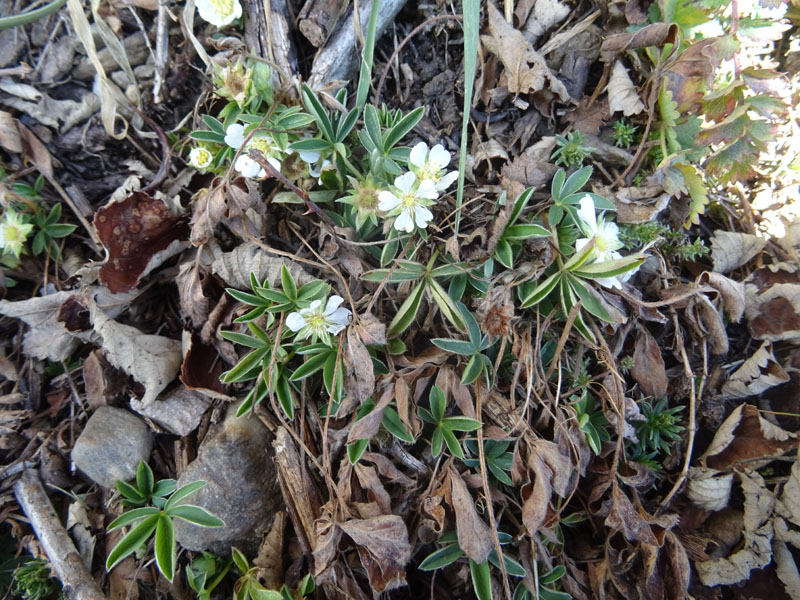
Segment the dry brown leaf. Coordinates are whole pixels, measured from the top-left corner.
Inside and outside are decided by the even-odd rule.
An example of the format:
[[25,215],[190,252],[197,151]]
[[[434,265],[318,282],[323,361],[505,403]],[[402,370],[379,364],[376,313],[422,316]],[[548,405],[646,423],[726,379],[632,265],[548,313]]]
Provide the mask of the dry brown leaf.
[[249,242],[240,245],[230,252],[224,253],[212,263],[212,272],[223,280],[228,286],[238,289],[250,289],[250,274],[254,273],[260,283],[268,282],[273,288],[280,280],[281,267],[285,265],[294,278],[298,287],[310,282],[314,279],[304,270],[295,263],[278,256],[272,256],[262,249],[254,242]]
[[710,89],[716,68],[721,63],[722,55],[718,48],[718,43],[721,38],[706,38],[691,45],[676,58],[665,71],[664,76],[666,91],[672,93],[672,98],[677,104],[677,110],[681,113],[689,112],[700,108],[700,102],[706,89]]
[[640,328],[636,341],[631,374],[638,383],[646,395],[658,398],[663,398],[667,394],[668,381],[660,346],[646,328]]
[[411,558],[411,550],[406,525],[400,517],[395,515],[384,515],[362,520],[352,519],[338,525],[356,544],[362,564],[365,568],[372,588],[377,593],[397,588],[405,584],[405,566]]
[[612,495],[606,504],[610,504],[608,515],[605,520],[605,525],[611,528],[622,532],[626,539],[630,541],[636,541],[656,546],[662,546],[665,532],[678,523],[678,518],[676,514],[663,515],[656,517],[637,511],[627,496],[615,481],[612,486]]
[[780,263],[760,268],[753,272],[745,282],[745,296],[746,300],[745,315],[748,320],[751,333],[755,338],[775,341],[800,339],[800,272],[796,266],[785,263]]
[[193,204],[192,228],[190,238],[193,245],[199,246],[207,242],[213,237],[216,226],[224,219],[227,208],[225,202],[225,190],[221,185],[211,190],[203,189],[197,195]]
[[523,522],[528,531],[532,536],[539,529],[546,520],[553,492],[566,498],[574,469],[573,465],[569,459],[561,453],[558,447],[555,443],[545,440],[537,440],[529,446],[529,454],[528,465],[534,475],[532,489],[528,490],[523,489],[523,501],[522,514]]
[[[529,8],[525,13],[529,17],[524,21],[520,19],[520,23],[524,23],[524,29],[531,43],[534,43],[551,28],[557,25],[567,18],[572,10],[570,6],[557,0],[536,0],[533,4],[531,13]],[[521,16],[522,12],[517,15]]]
[[360,404],[373,395],[375,388],[375,378],[371,356],[365,345],[361,340],[355,327],[347,327],[347,343],[344,358],[345,371],[344,384],[347,394],[351,400]]
[[602,54],[613,54],[625,51],[652,46],[659,46],[667,42],[674,41],[675,35],[677,31],[677,26],[664,23],[655,23],[644,27],[632,33],[624,33],[608,36],[603,43],[601,50]]
[[111,319],[92,302],[90,310],[94,330],[98,336],[106,357],[110,363],[128,374],[145,387],[145,392],[141,401],[146,405],[154,401],[158,395],[178,374],[182,360],[181,342],[161,336],[143,334],[136,328],[121,324]]
[[527,188],[544,186],[550,182],[557,169],[552,163],[538,160],[526,153],[523,153],[510,162],[505,164],[501,169],[500,179],[501,185],[507,193],[507,197],[512,205],[514,200]]
[[645,110],[645,106],[640,97],[636,87],[633,83],[625,67],[620,61],[616,61],[611,74],[607,88],[608,96],[609,109],[612,114],[618,111],[622,111],[623,115],[629,117],[640,113]]
[[744,534],[743,547],[728,557],[707,561],[696,561],[695,566],[703,584],[709,586],[735,584],[748,578],[752,570],[762,568],[769,564],[772,559],[773,517],[776,502],[775,497],[766,487],[763,478],[755,471],[736,472],[741,482],[744,495]]
[[13,302],[4,300],[0,300],[0,314],[10,317],[18,318],[25,322],[29,327],[23,338],[23,352],[27,355],[43,360],[49,360],[59,362],[68,358],[77,347],[79,343],[58,319],[59,310],[63,302],[73,296],[72,292],[63,291],[50,295]]
[[722,473],[714,469],[703,467],[692,467],[689,472],[687,490],[687,496],[697,506],[709,511],[719,511],[728,506],[732,487],[733,473]]
[[588,135],[598,135],[602,126],[610,119],[609,104],[607,98],[600,98],[590,104],[590,97],[585,97],[580,101],[576,107],[570,110],[564,115],[564,119],[573,124],[574,129]]
[[779,506],[781,514],[796,525],[800,526],[800,464],[796,459],[792,466],[790,475],[784,487],[780,498],[780,502]]
[[190,390],[199,392],[211,398],[227,401],[233,400],[229,394],[229,386],[221,382],[220,378],[225,369],[217,350],[203,341],[202,336],[192,332],[184,331],[182,337],[182,349],[184,354],[179,377],[182,383]]
[[726,354],[729,348],[729,342],[724,322],[720,313],[705,295],[695,295],[689,302],[686,312],[687,321],[691,324],[695,332],[700,339],[706,339],[713,354]]
[[717,230],[711,238],[711,253],[715,271],[721,273],[727,273],[745,264],[763,250],[766,244],[766,240],[753,235],[737,232],[732,232]]
[[199,328],[205,323],[211,310],[209,299],[204,292],[204,283],[208,277],[207,270],[195,261],[190,261],[180,265],[175,281],[178,288],[179,299],[182,312],[189,317],[194,327]]
[[762,458],[768,463],[769,459],[779,456],[796,447],[798,435],[786,431],[763,418],[756,407],[748,404],[741,404],[730,414],[717,431],[711,444],[699,460],[700,464],[722,471],[741,462]]
[[478,514],[473,500],[462,477],[452,466],[449,471],[451,485],[452,505],[456,518],[456,527],[459,546],[469,558],[478,563],[484,563],[493,548],[493,538],[491,530]]
[[536,52],[521,33],[510,25],[495,6],[489,2],[487,9],[489,20],[489,35],[481,35],[481,41],[488,51],[500,58],[505,67],[505,75],[509,92],[513,94],[530,93],[548,88],[560,97],[561,101],[568,102],[570,98],[565,86],[550,70],[543,57]]
[[722,396],[732,398],[741,398],[761,393],[769,388],[789,381],[790,377],[775,358],[772,352],[772,344],[767,341],[734,372],[722,386]]
[[366,415],[354,423],[351,428],[347,440],[348,444],[364,439],[369,439],[376,434],[380,426],[386,408],[393,399],[394,393],[394,386],[390,385],[384,391],[377,405]]
[[379,508],[379,515],[388,515],[392,514],[391,497],[380,480],[375,468],[365,465],[360,461],[352,466],[362,488],[369,493],[369,496]]
[[0,146],[13,153],[22,154],[24,158],[31,160],[38,171],[48,177],[53,177],[52,159],[46,147],[29,129],[10,114],[4,111],[0,111]]
[[363,343],[367,345],[375,345],[382,346],[386,344],[386,325],[378,320],[378,319],[373,313],[365,313],[359,315],[352,327],[356,330]]
[[725,309],[733,322],[739,322],[744,314],[746,302],[745,291],[745,285],[741,282],[734,281],[719,273],[709,272],[705,272],[698,278],[698,283],[702,285],[709,285],[718,291],[722,298]]
[[252,564],[259,568],[259,573],[268,589],[279,589],[284,582],[284,534],[287,518],[286,512],[278,511],[274,516],[270,530],[260,545],[257,556],[253,559]]

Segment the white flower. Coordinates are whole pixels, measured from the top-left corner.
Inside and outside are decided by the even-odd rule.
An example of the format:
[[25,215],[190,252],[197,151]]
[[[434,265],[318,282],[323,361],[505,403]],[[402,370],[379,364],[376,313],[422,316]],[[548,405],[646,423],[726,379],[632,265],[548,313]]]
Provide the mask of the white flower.
[[412,149],[409,157],[409,161],[419,180],[429,180],[433,182],[436,190],[441,192],[447,189],[452,183],[458,179],[458,172],[454,171],[447,173],[443,173],[449,164],[451,159],[450,153],[446,151],[442,145],[438,144],[429,150],[426,142],[420,142]]
[[387,217],[397,216],[393,227],[399,231],[412,232],[415,226],[424,229],[433,218],[433,213],[426,207],[433,205],[433,201],[439,197],[433,181],[426,179],[416,183],[416,175],[412,172],[408,172],[396,178],[394,186],[399,193],[398,195],[390,191],[381,191],[378,197],[379,201],[378,209],[387,213]]
[[226,130],[226,134],[224,138],[225,143],[230,147],[238,150],[244,143],[245,136],[244,135],[244,125],[235,123],[228,126]]
[[266,177],[267,173],[257,162],[246,155],[240,155],[234,164],[234,169],[244,177],[249,179],[256,178],[262,178]]
[[[595,210],[594,201],[590,195],[586,194],[580,201],[580,207],[577,212],[579,219],[579,226],[587,238],[581,238],[576,241],[576,251],[580,252],[585,246],[593,240],[595,244],[590,254],[589,263],[604,262],[621,259],[622,255],[617,251],[624,246],[619,239],[619,229],[615,223],[602,220],[598,221]],[[632,271],[619,276],[594,279],[602,286],[612,288],[621,288],[623,282],[630,278]]]
[[221,28],[232,23],[235,20],[242,16],[242,7],[239,0],[197,0],[196,5],[201,18],[215,26]]
[[300,340],[310,337],[314,340],[319,339],[330,345],[330,335],[338,335],[350,322],[351,311],[340,306],[344,301],[342,297],[335,295],[329,298],[324,308],[321,300],[314,300],[308,308],[289,314],[286,320],[286,326],[292,331],[297,333],[296,339]]
[[202,171],[208,168],[212,164],[213,156],[205,147],[194,147],[189,154],[189,164],[195,168]]
[[26,223],[21,216],[11,208],[8,208],[0,228],[0,249],[14,255],[18,259],[29,234],[33,229],[33,224]]

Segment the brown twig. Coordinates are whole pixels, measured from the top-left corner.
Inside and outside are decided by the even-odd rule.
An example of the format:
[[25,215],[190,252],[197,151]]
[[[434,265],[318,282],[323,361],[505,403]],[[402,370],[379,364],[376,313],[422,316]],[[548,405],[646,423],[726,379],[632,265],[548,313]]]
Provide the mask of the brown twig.
[[66,597],[78,600],[106,600],[104,595],[90,574],[86,569],[80,556],[67,532],[61,523],[40,481],[37,470],[27,469],[14,487],[14,493],[22,509],[28,517],[36,535],[45,551],[56,574],[63,585]]

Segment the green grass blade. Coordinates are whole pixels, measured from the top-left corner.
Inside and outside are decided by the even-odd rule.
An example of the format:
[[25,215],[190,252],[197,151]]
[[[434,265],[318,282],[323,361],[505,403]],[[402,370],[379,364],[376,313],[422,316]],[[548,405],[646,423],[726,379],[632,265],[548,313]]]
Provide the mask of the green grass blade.
[[476,70],[478,43],[478,34],[480,19],[480,0],[463,0],[464,55],[465,83],[464,102],[459,159],[459,173],[457,193],[454,232],[458,234],[461,216],[461,210],[463,199],[467,146],[467,137]]
[[355,111],[359,114],[365,105],[370,86],[377,24],[377,20],[380,4],[380,0],[373,0],[368,23],[360,71],[359,82],[357,91]]

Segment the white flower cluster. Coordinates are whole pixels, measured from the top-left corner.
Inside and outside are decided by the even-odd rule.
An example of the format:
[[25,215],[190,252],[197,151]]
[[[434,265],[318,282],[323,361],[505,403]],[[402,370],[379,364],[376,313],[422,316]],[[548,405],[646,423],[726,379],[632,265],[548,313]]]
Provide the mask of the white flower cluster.
[[[234,169],[246,178],[264,178],[268,174],[261,166],[247,155],[248,151],[253,148],[258,150],[264,155],[266,159],[277,171],[281,170],[281,161],[294,150],[283,151],[269,135],[255,135],[245,144],[245,125],[234,123],[227,127],[224,140],[227,145],[237,150],[243,148],[234,165]],[[320,163],[320,153],[315,151],[297,151],[298,156],[308,165],[309,175],[316,178],[320,176],[321,172],[331,161],[325,160]]]
[[450,153],[446,151],[442,145],[436,145],[431,149],[423,142],[419,142],[411,151],[409,159],[410,171],[401,175],[396,178],[392,189],[380,192],[378,209],[384,212],[386,217],[396,217],[393,227],[397,230],[411,233],[415,227],[425,229],[434,216],[428,207],[433,206],[441,193],[447,189],[458,177],[458,173],[454,171],[447,173],[446,169],[451,159]]
[[[589,263],[605,262],[624,258],[618,251],[623,245],[619,238],[619,229],[615,223],[602,219],[598,221],[595,208],[594,201],[588,193],[580,201],[580,207],[577,212],[580,221],[579,225],[586,238],[581,238],[576,241],[576,251],[578,252],[594,239],[595,245],[590,254]],[[618,276],[595,279],[599,284],[605,287],[621,289],[623,283],[631,277],[634,271],[630,271]]]

